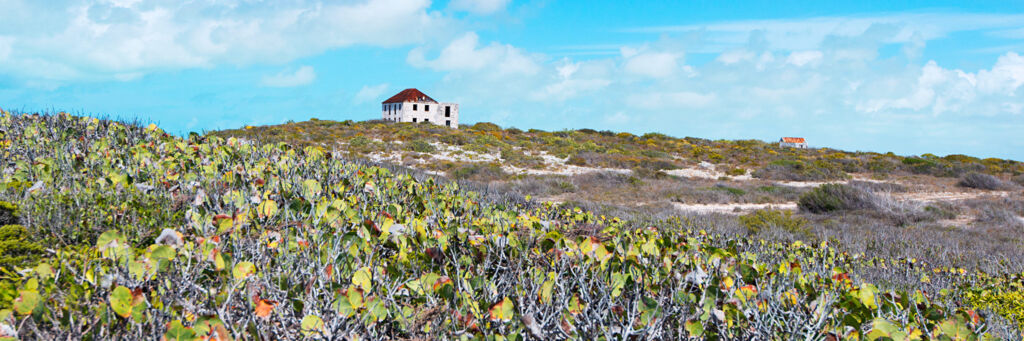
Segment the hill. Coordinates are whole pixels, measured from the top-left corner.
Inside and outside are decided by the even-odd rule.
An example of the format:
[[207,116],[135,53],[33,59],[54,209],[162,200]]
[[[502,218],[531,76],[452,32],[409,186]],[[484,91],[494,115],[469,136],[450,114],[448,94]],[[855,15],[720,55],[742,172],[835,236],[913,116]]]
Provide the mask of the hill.
[[[707,222],[703,228],[724,234],[744,234],[754,238],[786,242],[833,242],[845,251],[911,259],[929,259],[943,266],[1015,273],[1024,271],[1024,193],[1022,189],[1024,164],[1013,160],[979,159],[961,155],[939,156],[900,156],[889,153],[848,152],[823,148],[805,149],[781,148],[775,143],[752,140],[735,141],[676,138],[654,133],[642,135],[588,130],[550,132],[499,127],[486,122],[453,130],[429,124],[396,123],[380,121],[340,122],[317,120],[212,132],[208,135],[315,147],[351,158],[398,165],[458,181],[464,186],[489,193],[516,194],[541,202],[564,203],[598,213],[635,221],[659,221],[680,218]],[[747,225],[764,217],[763,209],[798,220],[801,228],[772,225],[763,229]],[[840,185],[840,190],[821,195],[821,185]],[[913,286],[913,281],[895,285]],[[878,281],[895,281],[884,277]]]
[[[458,183],[394,167],[368,165],[320,146],[195,135],[180,139],[157,128],[68,115],[28,115],[0,112],[0,153],[5,161],[0,184],[2,241],[0,333],[5,337],[48,339],[335,339],[339,338],[610,339],[826,339],[967,339],[1019,336],[1019,306],[1007,298],[1021,297],[1020,276],[932,265],[930,260],[872,256],[842,251],[832,243],[781,242],[710,232],[704,222],[689,219],[629,220],[600,215],[580,208],[465,191]],[[913,278],[916,288],[894,288],[864,280],[867,276]],[[765,219],[788,221],[793,217],[766,214]]]

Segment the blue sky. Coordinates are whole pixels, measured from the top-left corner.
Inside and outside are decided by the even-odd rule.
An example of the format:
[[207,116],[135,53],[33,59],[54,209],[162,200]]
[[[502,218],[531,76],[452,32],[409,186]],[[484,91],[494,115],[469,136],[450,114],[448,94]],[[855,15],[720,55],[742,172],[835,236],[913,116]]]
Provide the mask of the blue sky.
[[588,128],[709,138],[774,140],[781,136],[806,136],[812,145],[903,154],[963,154],[1024,160],[1024,2],[866,1],[837,4],[827,1],[649,1],[371,0],[327,2],[295,1],[46,1],[0,0],[0,93],[0,108],[27,111],[54,110],[156,122],[173,133],[276,123],[312,118],[365,120],[379,117],[379,102],[406,87],[417,87],[438,100],[460,102],[462,124],[488,120],[506,126],[543,129]]

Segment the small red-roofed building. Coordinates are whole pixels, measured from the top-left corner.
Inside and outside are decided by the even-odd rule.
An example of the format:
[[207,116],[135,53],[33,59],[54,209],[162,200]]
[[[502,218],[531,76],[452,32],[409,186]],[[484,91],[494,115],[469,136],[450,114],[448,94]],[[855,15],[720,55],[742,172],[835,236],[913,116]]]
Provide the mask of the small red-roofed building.
[[808,146],[805,139],[800,137],[782,137],[779,141],[779,147],[802,148],[800,149],[808,148]]
[[459,107],[457,103],[438,102],[417,89],[411,88],[404,90],[382,102],[382,119],[394,122],[410,122],[414,123],[427,122],[453,128],[458,128],[458,115]]

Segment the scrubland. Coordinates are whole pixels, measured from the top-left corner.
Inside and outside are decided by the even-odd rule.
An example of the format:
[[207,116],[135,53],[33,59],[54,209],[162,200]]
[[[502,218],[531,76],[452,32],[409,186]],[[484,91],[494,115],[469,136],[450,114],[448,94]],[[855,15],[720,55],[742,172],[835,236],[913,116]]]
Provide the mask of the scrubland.
[[[1005,160],[781,149],[760,141],[715,141],[589,131],[519,131],[482,123],[457,132],[425,125],[315,121],[175,137],[152,126],[59,114],[34,115],[0,112],[0,202],[0,336],[33,339],[602,339],[1021,339],[1023,293],[1022,289],[1020,163]],[[793,204],[792,210],[764,209],[706,213],[684,210],[687,204]],[[672,176],[672,169],[704,169],[715,178]],[[944,192],[959,194],[956,200],[907,194]],[[402,151],[395,164],[377,162],[397,149]],[[808,187],[787,181],[820,181]]]

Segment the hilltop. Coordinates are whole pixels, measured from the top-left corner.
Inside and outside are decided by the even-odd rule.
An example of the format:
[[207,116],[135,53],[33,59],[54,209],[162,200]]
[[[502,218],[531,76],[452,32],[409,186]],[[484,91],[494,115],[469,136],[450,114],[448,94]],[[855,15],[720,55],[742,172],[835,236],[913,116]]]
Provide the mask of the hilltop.
[[[713,221],[680,216],[612,217],[582,207],[465,190],[480,183],[461,183],[400,167],[368,164],[320,142],[275,142],[263,137],[171,136],[158,128],[70,115],[25,115],[0,112],[0,153],[5,161],[0,178],[2,261],[0,269],[0,337],[51,339],[401,339],[432,337],[447,339],[862,339],[959,339],[1020,338],[1020,275],[1008,271],[1020,262],[999,269],[943,265],[951,259],[913,258],[845,250],[841,240],[787,241],[726,232]],[[801,196],[803,210],[839,210],[875,194],[852,185],[828,184]],[[782,225],[800,229],[803,219],[773,211],[759,211],[743,225],[775,232]]]

